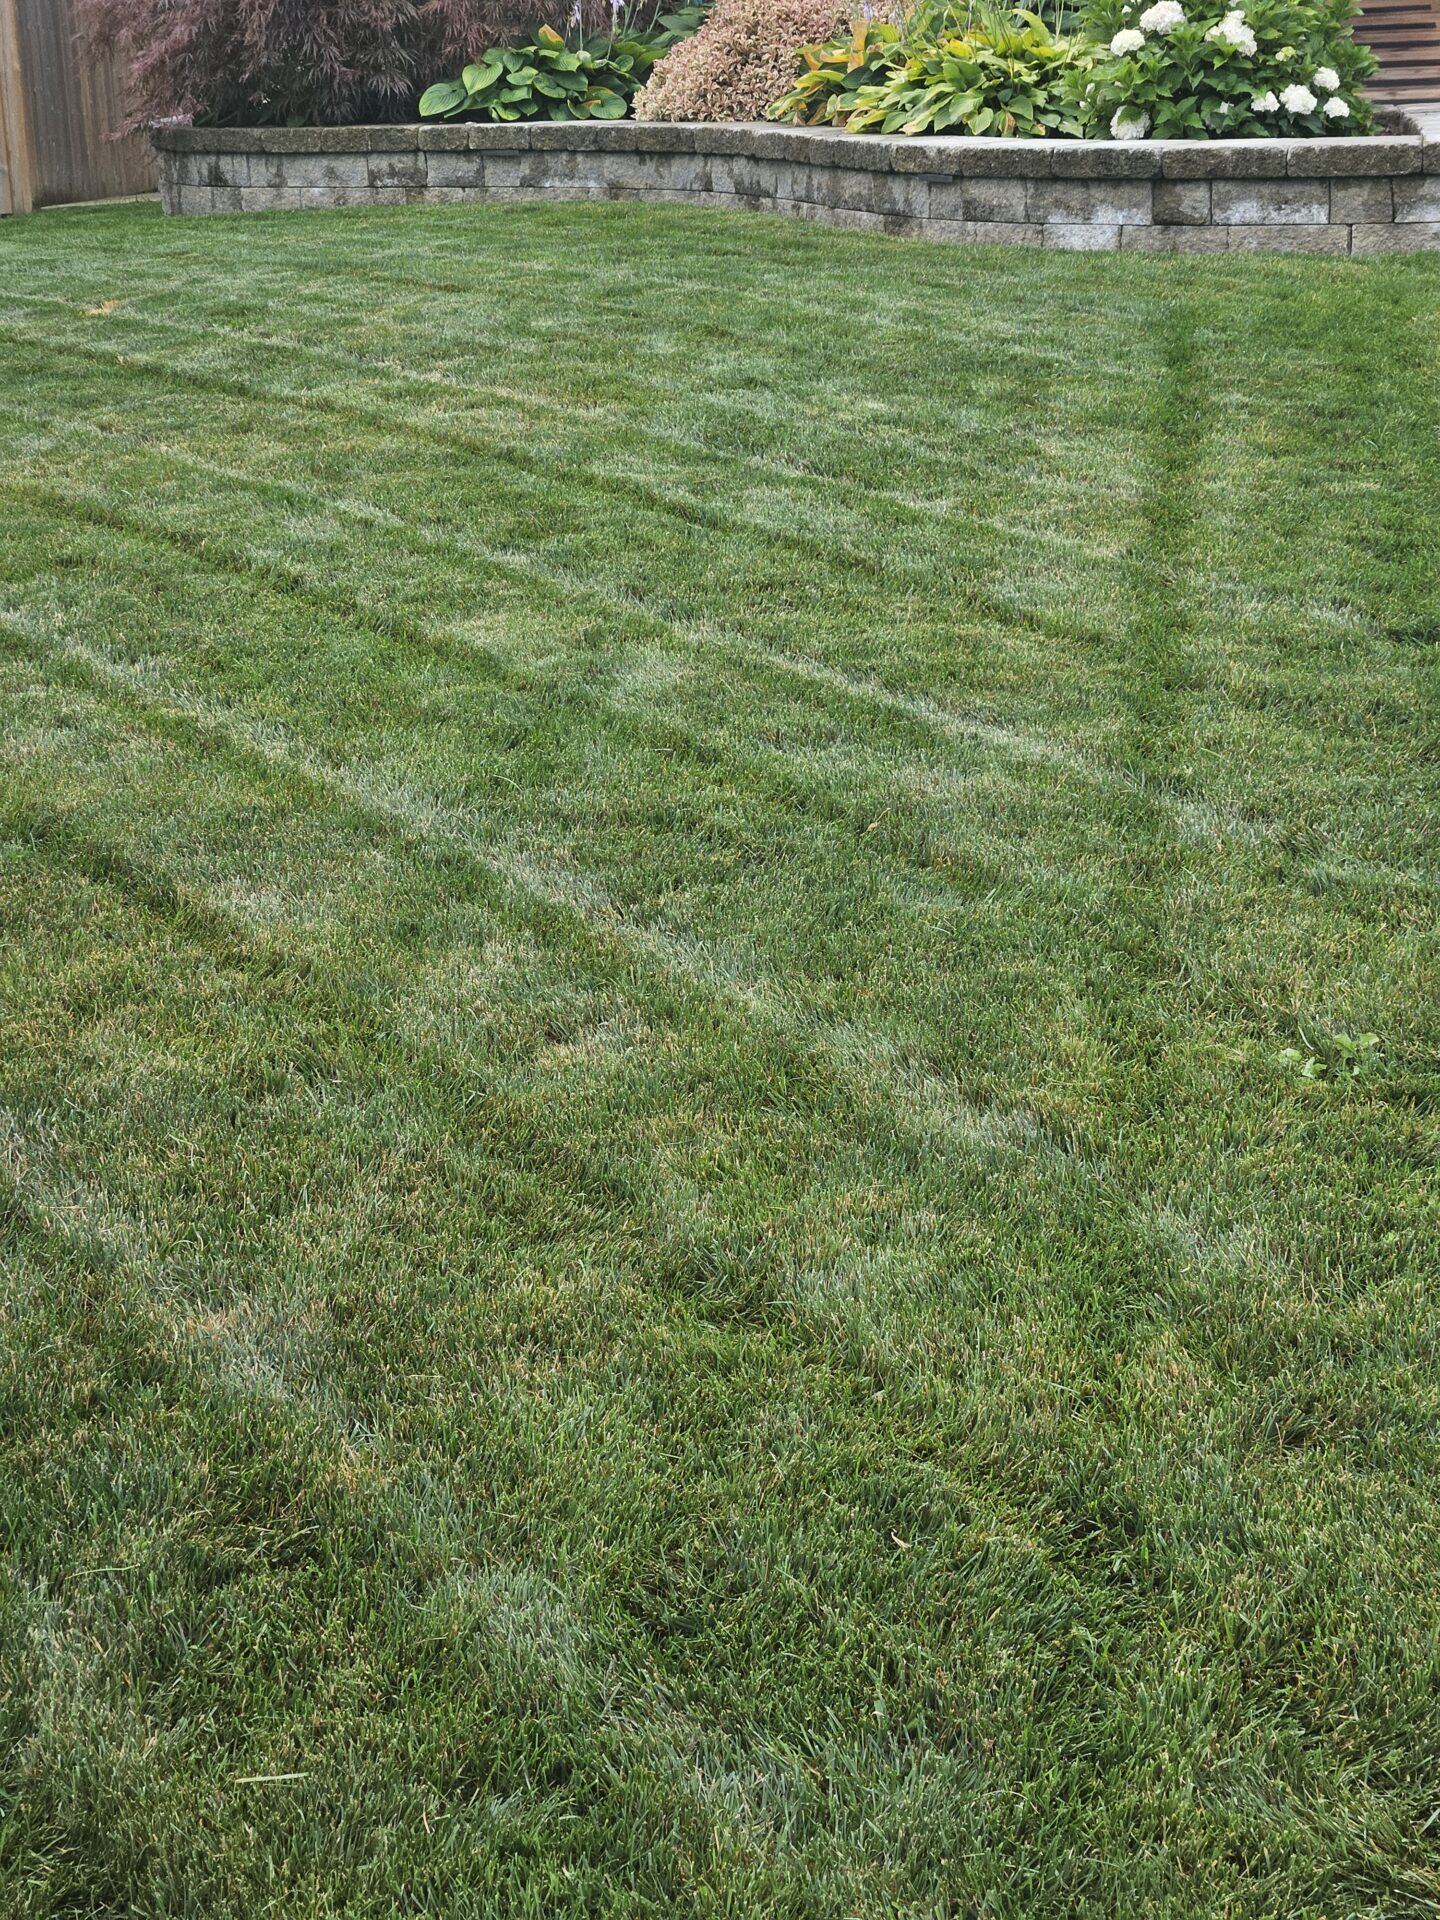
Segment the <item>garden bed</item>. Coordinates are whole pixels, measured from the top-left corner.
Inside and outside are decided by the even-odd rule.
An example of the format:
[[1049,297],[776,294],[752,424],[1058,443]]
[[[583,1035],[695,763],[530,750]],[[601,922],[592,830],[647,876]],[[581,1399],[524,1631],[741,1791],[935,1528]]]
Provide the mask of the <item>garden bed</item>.
[[380,126],[337,129],[164,129],[156,132],[164,207],[173,214],[226,213],[385,204],[630,198],[792,214],[831,225],[958,242],[1008,242],[1088,249],[1133,248],[1206,252],[1259,249],[1337,254],[1440,249],[1440,143],[1408,130],[1361,138],[1184,142],[1127,142],[862,136],[760,124],[542,123],[533,124]]

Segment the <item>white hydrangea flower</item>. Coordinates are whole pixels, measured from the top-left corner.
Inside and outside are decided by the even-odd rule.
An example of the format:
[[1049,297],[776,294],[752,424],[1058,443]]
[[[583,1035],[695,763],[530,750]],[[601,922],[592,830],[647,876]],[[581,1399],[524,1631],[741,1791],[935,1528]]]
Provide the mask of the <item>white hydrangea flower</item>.
[[1332,93],[1339,89],[1340,83],[1340,77],[1335,69],[1328,67],[1317,68],[1314,78],[1315,85],[1324,91]]
[[1333,96],[1324,103],[1323,112],[1325,117],[1336,119],[1349,118],[1350,110],[1347,104],[1339,97]]
[[1257,114],[1272,113],[1279,110],[1280,102],[1272,89],[1264,94],[1255,98],[1252,103],[1252,109]]
[[1176,0],[1156,0],[1156,2],[1140,15],[1139,26],[1146,33],[1168,34],[1185,21],[1184,7]]
[[1222,20],[1210,29],[1205,36],[1207,40],[1224,42],[1251,57],[1256,53],[1257,45],[1255,33],[1246,22],[1243,12],[1237,9],[1226,13]]
[[1122,107],[1115,112],[1110,124],[1111,137],[1118,141],[1134,141],[1146,138],[1151,123],[1148,114],[1132,108]]
[[1145,44],[1145,34],[1133,28],[1126,28],[1119,31],[1113,36],[1109,46],[1110,53],[1118,57],[1140,50]]
[[1301,116],[1313,113],[1317,105],[1316,96],[1306,87],[1297,83],[1293,83],[1282,90],[1280,100],[1286,110],[1293,114]]

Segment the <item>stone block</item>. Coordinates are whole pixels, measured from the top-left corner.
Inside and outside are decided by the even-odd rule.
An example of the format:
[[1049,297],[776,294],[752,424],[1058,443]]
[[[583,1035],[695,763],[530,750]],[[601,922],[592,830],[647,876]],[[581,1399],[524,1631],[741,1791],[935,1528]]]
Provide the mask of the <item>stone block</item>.
[[1216,179],[1212,189],[1212,218],[1216,224],[1251,226],[1272,223],[1306,225],[1323,224],[1329,221],[1329,190],[1327,181],[1311,179],[1258,180]]
[[956,221],[969,221],[1025,223],[1026,219],[1026,183],[1023,179],[962,178],[932,182],[929,187],[931,216]]
[[635,123],[626,121],[584,121],[562,122],[537,121],[529,124],[529,146],[536,151],[608,152],[635,150]]
[[1355,136],[1347,138],[1322,138],[1298,140],[1289,143],[1288,173],[1293,176],[1394,176],[1420,172],[1422,165],[1422,144],[1419,137],[1386,137]]
[[[958,177],[962,171],[961,160],[963,150],[970,142],[953,137],[936,136],[907,138],[891,147],[891,164],[896,172],[928,174],[934,180]],[[1018,164],[1013,170],[1017,175],[1024,171]],[[867,136],[856,135],[851,137],[860,140]]]
[[773,201],[776,196],[780,172],[779,164],[774,159],[716,156],[709,161],[709,168],[712,192],[733,194],[748,200],[764,199]]
[[348,127],[312,128],[267,127],[258,130],[256,150],[274,154],[307,154],[364,153],[368,151],[369,129]]
[[427,154],[427,186],[436,189],[455,189],[480,188],[484,182],[484,161],[482,157],[465,150],[460,152],[446,151],[432,151]]
[[513,194],[521,188],[521,168],[529,156],[525,152],[511,153],[492,151],[484,154],[481,160],[483,183],[489,193],[503,192]]
[[698,123],[691,123],[695,152],[713,155],[733,155],[750,156],[755,150],[754,141],[756,130],[753,126],[743,123]]
[[1396,222],[1428,222],[1440,220],[1440,176],[1428,174],[1421,176],[1403,178],[1392,182]]
[[1153,217],[1155,222],[1167,225],[1202,226],[1209,224],[1211,219],[1211,184],[1208,180],[1192,181],[1160,179],[1153,186]]
[[1432,138],[1427,136],[1422,143],[1422,170],[1429,175],[1440,174],[1440,137]]
[[1440,250],[1440,220],[1434,221],[1393,221],[1380,224],[1355,224],[1352,228],[1352,253],[1357,256],[1419,251]]
[[490,197],[484,187],[478,184],[469,187],[452,185],[438,186],[431,184],[426,187],[422,197],[426,205],[480,204]]
[[323,188],[352,190],[366,188],[371,184],[368,152],[342,153],[265,155],[258,171],[252,171],[251,184],[302,190]]
[[1288,171],[1289,142],[1259,138],[1227,141],[1163,141],[1150,143],[1160,155],[1162,177],[1169,179],[1255,180],[1284,178]]
[[1247,252],[1268,251],[1325,255],[1346,255],[1349,251],[1350,227],[1342,225],[1273,222],[1253,225],[1241,224],[1228,226],[1229,251]]
[[197,128],[178,128],[169,131],[168,136],[175,151],[210,154],[247,154],[261,151],[264,130],[247,129]]
[[808,168],[794,167],[794,198],[832,208],[846,208],[889,218],[924,219],[931,210],[931,185],[921,177],[819,165]]
[[1008,246],[1014,245],[1039,246],[1045,243],[1046,230],[1042,225],[1026,222],[993,222],[975,226],[975,239],[982,244]]
[[1036,181],[1027,182],[1026,211],[1028,221],[1044,224],[1117,226],[1124,224],[1149,224],[1153,217],[1152,191],[1149,181]]
[[787,203],[788,210],[799,217],[842,230],[899,236],[923,233],[925,223],[908,217],[874,212],[861,208],[842,206],[829,206],[812,202],[794,201]]
[[407,151],[400,151],[371,153],[368,157],[368,176],[370,186],[379,189],[400,187],[407,188],[418,188],[426,185],[428,154],[424,151],[412,149]]
[[630,122],[636,151],[692,154],[695,150],[695,130],[693,126],[681,123],[636,122]]
[[1225,253],[1228,248],[1228,231],[1225,227],[1177,223],[1151,226],[1128,225],[1121,228],[1121,248],[1127,250],[1210,254]]
[[1152,179],[1161,173],[1161,153],[1154,144],[1145,141],[1129,142],[1094,140],[1059,140],[1047,143],[1051,175],[1057,179],[1116,180]]
[[395,126],[374,126],[364,129],[368,150],[373,153],[394,153],[419,150],[419,137],[424,125],[418,124]]
[[422,125],[418,131],[417,142],[419,149],[430,153],[443,152],[462,152],[468,149],[470,128],[462,123],[446,122]]
[[513,154],[529,149],[531,129],[526,125],[518,123],[504,124],[472,124],[468,130],[468,143],[472,151],[501,154]]
[[1051,142],[1047,140],[1022,140],[965,137],[959,143],[959,171],[966,176],[976,178],[1006,178],[1045,179],[1051,176]]
[[1043,228],[1043,244],[1048,248],[1081,251],[1115,250],[1120,246],[1123,223],[1090,220],[1077,223],[1047,222]]
[[1394,205],[1391,181],[1386,178],[1357,177],[1332,180],[1330,187],[1330,223],[1376,223],[1394,221]]
[[852,134],[832,128],[819,129],[777,128],[767,134],[763,148],[777,159],[799,164],[837,167],[852,171],[891,172],[895,142],[860,134]]

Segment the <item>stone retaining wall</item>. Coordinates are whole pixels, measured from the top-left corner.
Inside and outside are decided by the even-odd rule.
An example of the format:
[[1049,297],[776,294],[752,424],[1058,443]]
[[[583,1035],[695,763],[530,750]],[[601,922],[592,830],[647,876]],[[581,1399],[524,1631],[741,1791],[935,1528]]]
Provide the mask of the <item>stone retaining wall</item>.
[[627,198],[787,213],[841,227],[964,242],[1008,242],[1077,248],[1195,251],[1278,250],[1340,255],[1440,248],[1440,141],[1411,130],[1342,139],[1132,143],[889,137],[754,125],[625,122],[253,130],[177,128],[157,130],[163,204],[168,213],[216,213],[368,205]]

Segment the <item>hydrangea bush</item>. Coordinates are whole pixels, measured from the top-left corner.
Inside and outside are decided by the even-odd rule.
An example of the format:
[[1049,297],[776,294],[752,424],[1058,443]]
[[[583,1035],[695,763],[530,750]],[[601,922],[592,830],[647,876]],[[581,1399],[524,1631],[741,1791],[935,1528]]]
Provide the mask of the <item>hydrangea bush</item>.
[[1093,136],[1121,139],[1344,135],[1371,131],[1374,117],[1361,89],[1376,67],[1372,54],[1352,39],[1353,4],[1348,0],[1245,0],[1236,6],[1213,0],[1093,0],[1087,18],[1105,53],[1084,88],[1086,130]]

